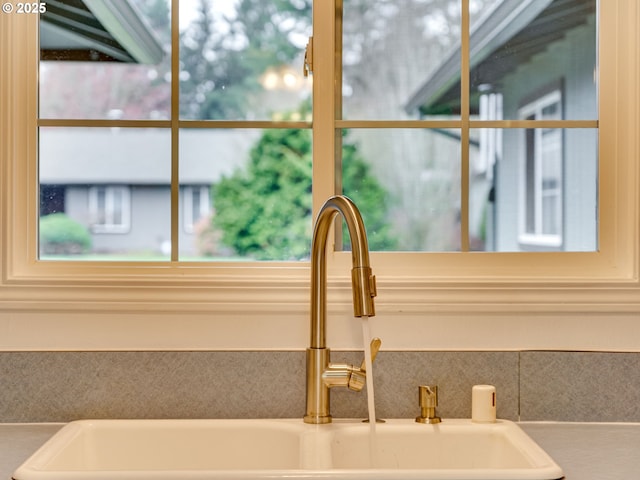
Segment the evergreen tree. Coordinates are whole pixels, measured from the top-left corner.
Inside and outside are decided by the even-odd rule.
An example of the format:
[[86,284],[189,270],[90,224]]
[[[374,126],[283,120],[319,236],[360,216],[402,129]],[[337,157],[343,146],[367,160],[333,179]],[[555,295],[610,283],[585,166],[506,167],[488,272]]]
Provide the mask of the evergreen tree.
[[[237,170],[233,175],[223,178],[214,187],[213,201],[215,210],[213,226],[222,232],[222,242],[241,256],[264,260],[290,260],[307,258],[310,250],[312,222],[311,186],[312,168],[311,131],[303,129],[293,129],[285,130],[273,129],[266,131],[251,151],[249,162],[245,170]],[[386,193],[379,183],[371,174],[367,165],[360,156],[356,146],[345,141],[343,148],[343,181],[345,193],[353,199],[361,210],[368,233],[370,249],[389,250],[395,246],[395,240],[385,219],[388,198]]]

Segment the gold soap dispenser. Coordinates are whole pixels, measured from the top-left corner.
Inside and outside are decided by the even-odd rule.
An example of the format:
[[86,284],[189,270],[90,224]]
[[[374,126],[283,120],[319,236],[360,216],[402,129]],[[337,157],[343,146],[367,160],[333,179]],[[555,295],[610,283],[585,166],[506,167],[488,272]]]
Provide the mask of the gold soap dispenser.
[[420,415],[416,418],[416,422],[427,424],[436,424],[441,422],[441,418],[436,415],[436,408],[438,405],[438,386],[431,386],[423,385],[419,387],[419,404],[421,411]]

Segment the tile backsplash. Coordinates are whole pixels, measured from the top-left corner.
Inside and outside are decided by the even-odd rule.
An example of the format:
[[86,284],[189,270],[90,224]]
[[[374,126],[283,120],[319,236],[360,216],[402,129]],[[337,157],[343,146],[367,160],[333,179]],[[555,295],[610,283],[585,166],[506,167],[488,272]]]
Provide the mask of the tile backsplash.
[[554,352],[526,352],[521,354],[520,367],[521,374],[520,389],[520,414],[522,420],[546,420],[592,422],[640,422],[640,353]]
[[[303,417],[305,401],[305,353],[300,351],[115,352],[0,352],[0,422],[63,422],[83,418],[224,418]],[[471,389],[474,384],[493,384],[497,388],[498,416],[505,419],[529,421],[549,420],[568,421],[640,421],[640,353],[605,353],[528,351],[518,352],[471,352],[381,351],[373,365],[377,415],[382,418],[415,417],[418,413],[418,384],[435,384],[439,386],[439,415],[445,418],[468,418],[471,413]],[[366,392],[356,393],[341,388],[332,390],[332,413],[334,417],[367,417]],[[332,361],[361,364],[362,352],[332,352]]]

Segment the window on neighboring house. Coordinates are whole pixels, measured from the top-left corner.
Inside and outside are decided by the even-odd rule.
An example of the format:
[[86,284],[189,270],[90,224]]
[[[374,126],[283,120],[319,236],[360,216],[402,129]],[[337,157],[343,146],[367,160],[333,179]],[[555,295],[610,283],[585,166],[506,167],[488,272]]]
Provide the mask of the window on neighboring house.
[[[525,246],[546,246],[557,249],[562,247],[563,231],[563,168],[564,156],[562,129],[552,128],[524,129],[523,136],[522,181],[524,186],[520,209],[521,213],[521,225],[520,242]],[[554,91],[522,107],[519,114],[523,120],[562,120],[562,97],[560,91]]]
[[112,233],[116,234],[128,233],[130,229],[131,223],[130,188],[125,186],[93,186],[89,188],[89,211],[91,230],[95,233]]
[[197,231],[197,227],[200,222],[207,221],[211,208],[211,202],[209,192],[209,187],[205,186],[186,186],[183,190],[184,209],[183,226],[186,233],[193,233]]
[[55,185],[41,184],[40,189],[40,204],[39,215],[43,216],[55,213],[65,213],[65,187],[62,185]]

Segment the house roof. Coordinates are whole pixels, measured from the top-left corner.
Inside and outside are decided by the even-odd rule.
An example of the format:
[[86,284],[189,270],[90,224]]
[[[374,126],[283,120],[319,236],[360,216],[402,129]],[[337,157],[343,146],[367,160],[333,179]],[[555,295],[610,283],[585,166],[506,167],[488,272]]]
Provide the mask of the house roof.
[[46,12],[41,15],[40,30],[41,60],[114,61],[137,63],[156,64],[161,60],[164,54],[162,47],[133,5],[127,0],[46,0]]
[[[62,128],[40,128],[40,151],[39,176],[41,184],[56,184],[61,185],[80,184],[169,185],[171,176],[171,136],[169,131],[159,129],[109,128],[74,129]],[[194,185],[215,183],[224,175],[230,175],[236,168],[245,164],[250,150],[257,138],[258,132],[250,130],[219,130],[185,129],[180,132],[180,183]]]
[[[470,77],[472,85],[482,85],[497,86],[503,77],[536,54],[545,50],[549,44],[564,37],[572,29],[585,23],[590,15],[595,12],[596,2],[592,0],[503,0],[496,4],[475,24],[470,33]],[[410,113],[417,111],[424,115],[460,113],[460,45],[457,45],[429,78],[420,87],[409,100],[404,108]],[[472,113],[477,111],[479,92],[472,92],[470,101]]]

